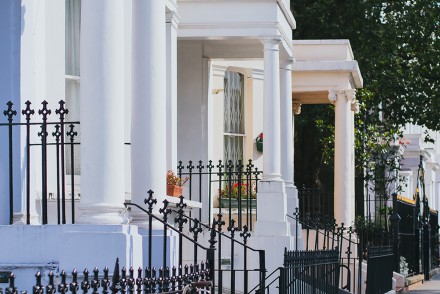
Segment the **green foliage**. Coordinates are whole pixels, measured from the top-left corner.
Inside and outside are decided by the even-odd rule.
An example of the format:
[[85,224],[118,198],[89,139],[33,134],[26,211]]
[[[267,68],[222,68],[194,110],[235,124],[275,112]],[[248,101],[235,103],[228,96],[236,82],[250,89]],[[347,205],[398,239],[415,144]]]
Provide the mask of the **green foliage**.
[[[322,151],[332,152],[333,148],[332,143],[334,132],[333,128],[334,122],[334,111],[333,106],[320,104],[318,105],[302,105],[301,115],[295,116],[295,134],[294,138],[295,144],[295,182],[297,186],[316,187],[323,187],[319,176],[321,169],[329,160],[328,154],[323,155]],[[324,142],[323,137],[329,140]],[[315,121],[319,119],[319,124]]]
[[[396,180],[396,171],[400,169],[399,156],[399,146],[395,144],[401,135],[397,130],[406,123],[415,123],[434,130],[440,130],[440,93],[439,89],[440,77],[440,42],[438,36],[440,20],[440,2],[431,0],[377,1],[379,0],[291,0],[291,7],[298,26],[293,33],[293,39],[349,39],[356,59],[359,64],[364,81],[364,88],[357,93],[357,98],[360,103],[360,112],[355,118],[356,169],[357,177],[364,178],[365,182],[371,181],[376,183],[374,192],[386,198],[387,190]],[[315,182],[319,182],[318,176],[320,165],[333,163],[334,134],[333,129],[334,121],[329,119],[332,108],[320,106],[314,108],[310,115],[301,115],[295,118],[295,128],[300,140],[307,138],[305,145],[309,150],[299,150],[300,155],[304,157],[297,161],[297,146],[301,146],[305,143],[295,145],[295,166],[302,171],[312,170]],[[300,185],[306,184],[295,172],[295,182]],[[310,159],[319,167],[309,169]],[[312,151],[319,152],[308,158],[303,156]],[[433,140],[425,134],[425,141]]]
[[440,81],[440,41],[438,37],[440,18],[440,2],[431,0],[381,1],[376,0],[291,0],[292,10],[297,22],[297,28],[293,33],[294,39],[349,39],[351,43],[356,59],[359,63],[364,80],[364,88],[369,92],[370,98],[365,102],[367,109],[378,107],[390,127],[398,127],[410,121],[427,127],[434,130],[440,130],[440,121],[438,111],[440,107],[440,94],[438,90]]

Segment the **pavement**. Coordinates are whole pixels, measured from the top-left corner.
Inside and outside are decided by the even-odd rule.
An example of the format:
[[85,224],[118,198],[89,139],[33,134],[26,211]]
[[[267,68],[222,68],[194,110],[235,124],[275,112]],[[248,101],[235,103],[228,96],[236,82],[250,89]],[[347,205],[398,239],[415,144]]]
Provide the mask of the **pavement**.
[[430,280],[429,281],[425,281],[422,283],[411,288],[407,293],[414,294],[440,294],[440,273],[435,274],[437,275],[432,276]]

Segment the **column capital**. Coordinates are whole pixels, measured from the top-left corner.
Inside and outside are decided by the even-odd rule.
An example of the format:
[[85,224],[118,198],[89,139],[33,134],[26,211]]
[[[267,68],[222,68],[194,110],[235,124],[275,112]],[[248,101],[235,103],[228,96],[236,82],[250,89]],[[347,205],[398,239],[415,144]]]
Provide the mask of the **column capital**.
[[351,104],[351,110],[357,114],[357,112],[358,114],[360,110],[359,106],[359,102],[357,101],[353,101],[355,102]]
[[300,102],[296,102],[294,101],[292,105],[292,110],[294,115],[299,115],[301,112],[301,108],[302,104]]
[[177,29],[179,24],[181,20],[181,18],[179,14],[176,9],[176,11],[167,11],[166,14],[166,23],[170,23],[173,28],[176,29]]
[[290,58],[281,60],[280,61],[280,69],[284,70],[288,70],[290,71],[292,70],[292,66],[296,61],[297,60],[293,57]]
[[278,51],[279,49],[279,45],[281,42],[281,37],[279,36],[264,36],[266,37],[261,37],[259,38],[261,42],[264,46],[264,50],[274,50]]
[[344,90],[344,94],[345,94],[347,100],[353,103],[355,103],[356,95],[356,90],[354,89],[346,89],[348,90]]
[[333,104],[336,101],[338,94],[339,91],[334,90],[330,90],[328,96],[329,101]]
[[349,102],[354,103],[355,103],[355,98],[356,90],[354,89],[347,89],[343,90],[329,90],[328,98],[332,104],[333,103],[337,100],[338,97],[342,97],[346,98]]

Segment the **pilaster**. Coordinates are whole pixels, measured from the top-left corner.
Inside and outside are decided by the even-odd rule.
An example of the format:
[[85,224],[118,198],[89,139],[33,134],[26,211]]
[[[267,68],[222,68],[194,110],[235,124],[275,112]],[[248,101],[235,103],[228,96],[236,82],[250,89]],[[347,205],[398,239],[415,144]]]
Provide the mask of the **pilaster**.
[[167,170],[175,170],[178,164],[177,159],[177,33],[178,25],[180,21],[180,17],[177,11],[166,12],[166,118],[167,116],[166,123],[167,123],[166,130],[166,138],[167,142],[166,147],[166,166]]

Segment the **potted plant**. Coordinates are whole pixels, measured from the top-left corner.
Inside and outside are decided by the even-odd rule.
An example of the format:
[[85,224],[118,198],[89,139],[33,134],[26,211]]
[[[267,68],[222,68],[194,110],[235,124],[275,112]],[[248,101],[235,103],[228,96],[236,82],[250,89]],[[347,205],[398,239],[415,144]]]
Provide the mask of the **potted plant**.
[[256,139],[256,145],[257,149],[259,152],[263,152],[263,133],[260,133]]
[[184,184],[188,181],[189,178],[187,177],[183,179],[177,176],[172,170],[168,170],[167,173],[166,177],[167,189],[167,195],[169,196],[180,197],[183,193],[183,188]]
[[[242,183],[235,182],[231,186],[227,186],[223,189],[220,190],[221,206],[225,208],[230,206],[232,208],[238,208],[239,206],[242,208],[246,208],[250,206],[249,208],[256,208],[256,185],[254,182],[249,188],[246,183]],[[240,206],[239,202],[240,200]]]

